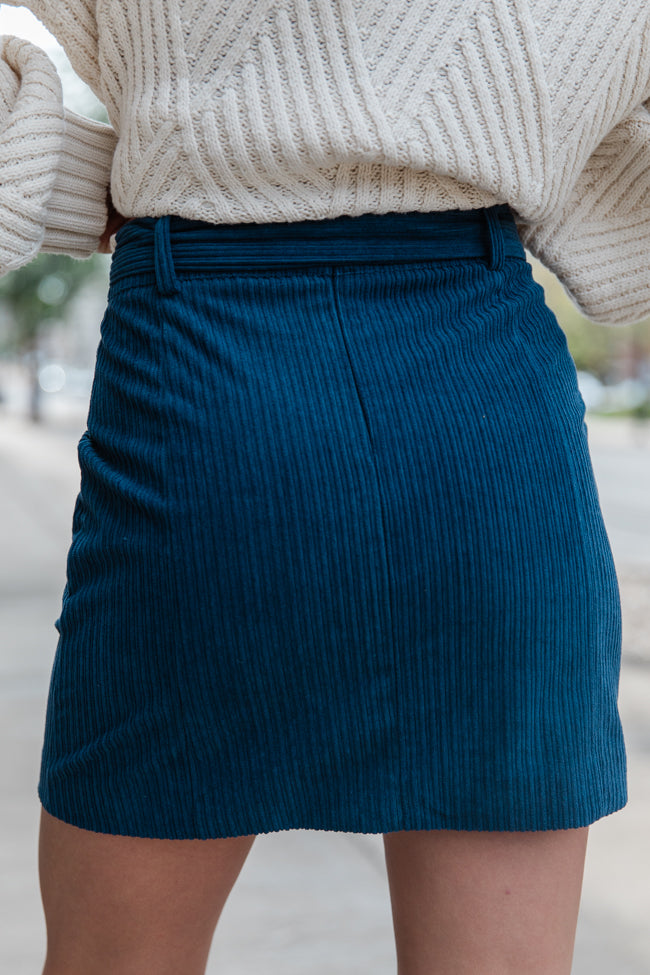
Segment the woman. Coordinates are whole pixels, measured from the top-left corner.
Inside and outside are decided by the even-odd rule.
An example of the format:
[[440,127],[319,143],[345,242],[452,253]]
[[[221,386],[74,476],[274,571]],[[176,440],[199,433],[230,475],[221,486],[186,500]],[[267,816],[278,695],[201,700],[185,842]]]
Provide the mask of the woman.
[[0,270],[9,272],[45,249],[86,257],[118,231],[87,428],[79,444],[81,475],[48,711],[41,777],[41,879],[48,931],[47,975],[203,972],[215,924],[256,834],[280,829],[311,828],[383,833],[400,975],[570,972],[588,825],[626,803],[624,750],[616,703],[620,657],[620,615],[615,574],[594,485],[576,376],[563,336],[531,277],[521,242],[557,273],[584,313],[612,325],[650,314],[650,13],[644,1],[403,0],[236,0],[224,5],[201,0],[34,0],[29,5],[64,45],[76,70],[106,104],[111,127],[80,118],[63,108],[56,72],[43,53],[17,38],[5,38],[0,63]]

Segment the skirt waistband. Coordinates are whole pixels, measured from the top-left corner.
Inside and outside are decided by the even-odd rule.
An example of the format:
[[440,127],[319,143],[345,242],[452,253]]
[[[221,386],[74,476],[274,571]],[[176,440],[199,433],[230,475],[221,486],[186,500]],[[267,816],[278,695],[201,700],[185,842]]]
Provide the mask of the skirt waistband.
[[512,211],[506,204],[489,208],[461,211],[367,214],[297,222],[273,223],[214,224],[173,216],[133,218],[118,231],[111,266],[111,283],[152,272],[162,293],[169,294],[179,291],[178,274],[205,274],[213,271],[282,270],[290,266],[307,268],[329,265],[397,263],[483,258],[494,268],[500,268],[506,258],[525,259],[525,252],[518,235]]

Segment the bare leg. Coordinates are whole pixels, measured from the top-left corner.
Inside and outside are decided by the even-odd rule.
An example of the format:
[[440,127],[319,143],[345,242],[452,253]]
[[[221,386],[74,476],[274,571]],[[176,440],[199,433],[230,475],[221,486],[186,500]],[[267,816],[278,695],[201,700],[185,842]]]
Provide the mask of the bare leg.
[[48,953],[43,975],[179,975],[203,975],[214,930],[227,898],[255,839],[255,835],[206,841],[144,839],[97,834],[65,824],[42,811],[40,847],[41,887],[48,934]]
[[588,834],[587,828],[572,830],[510,833],[504,832],[406,831],[383,834],[394,924],[399,975],[570,975]]

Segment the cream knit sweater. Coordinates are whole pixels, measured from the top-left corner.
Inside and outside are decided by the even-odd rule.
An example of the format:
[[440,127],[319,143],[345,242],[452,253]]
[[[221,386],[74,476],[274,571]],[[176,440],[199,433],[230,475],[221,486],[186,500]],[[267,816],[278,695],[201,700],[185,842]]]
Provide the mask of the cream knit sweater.
[[94,252],[106,220],[105,195],[109,180],[116,207],[126,216],[174,214],[214,222],[278,222],[377,212],[474,208],[506,201],[516,211],[525,245],[559,276],[576,302],[594,320],[617,324],[650,315],[650,5],[647,0],[29,0],[8,2],[29,7],[64,45],[73,66],[107,107],[111,127],[84,119],[63,108],[59,79],[48,57],[28,42],[10,37],[0,43],[0,274],[26,263],[41,249],[82,257]]

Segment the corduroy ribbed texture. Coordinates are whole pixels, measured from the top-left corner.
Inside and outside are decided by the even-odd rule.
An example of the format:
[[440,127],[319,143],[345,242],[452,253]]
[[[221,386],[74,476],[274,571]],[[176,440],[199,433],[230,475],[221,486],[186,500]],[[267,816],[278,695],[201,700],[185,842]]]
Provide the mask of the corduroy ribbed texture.
[[[585,314],[613,325],[650,315],[650,7],[646,0],[293,0],[65,0],[28,0],[27,4],[62,42],[76,70],[104,103],[119,142],[108,126],[98,133],[108,154],[115,152],[111,176],[112,197],[125,217],[173,214],[218,223],[294,222],[368,213],[454,210],[507,202],[517,214],[527,247],[558,275]],[[58,163],[50,149],[58,135],[64,110],[52,79],[40,87],[45,108],[2,131],[5,115],[11,116],[13,79],[5,80],[0,56],[0,155],[30,156],[20,195],[30,196],[29,174],[34,166],[52,181]],[[96,210],[102,213],[108,176],[103,158],[96,159]],[[68,212],[68,247],[78,255],[76,213],[74,205]],[[0,185],[0,229],[10,235],[11,221],[1,216],[5,202]],[[40,72],[35,55],[23,82]],[[86,170],[89,160],[80,151],[79,167]]]
[[[172,838],[231,836],[293,828],[378,832],[412,829],[542,830],[583,826],[625,804],[625,755],[616,702],[620,659],[620,610],[615,573],[594,484],[576,374],[563,337],[521,253],[503,259],[497,240],[485,258],[463,258],[463,243],[431,243],[431,259],[421,258],[421,233],[430,214],[389,215],[360,224],[357,254],[341,265],[302,266],[301,230],[310,248],[338,227],[349,249],[348,218],[295,226],[295,242],[281,241],[285,269],[246,268],[246,228],[228,228],[229,239],[162,220],[124,228],[117,248],[86,433],[78,446],[82,474],[47,718],[40,795],[48,812],[77,826],[102,832]],[[412,239],[417,260],[364,264],[364,235],[392,236],[402,259]],[[200,273],[177,272],[172,242],[185,235],[205,259]],[[210,273],[206,257],[226,248],[232,261],[239,245],[243,267]],[[154,249],[154,270],[127,273]],[[480,212],[473,233],[489,241]]]

